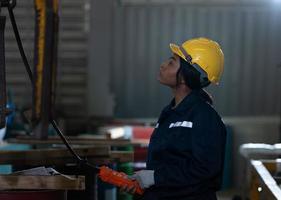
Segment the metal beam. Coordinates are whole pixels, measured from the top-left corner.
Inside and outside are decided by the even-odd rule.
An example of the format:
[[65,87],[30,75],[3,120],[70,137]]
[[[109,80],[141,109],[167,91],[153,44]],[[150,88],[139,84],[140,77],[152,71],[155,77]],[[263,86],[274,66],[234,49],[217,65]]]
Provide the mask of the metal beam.
[[5,122],[6,114],[6,79],[5,60],[5,53],[4,32],[6,19],[4,16],[0,16],[0,129],[4,127],[5,127],[6,121]]
[[281,7],[281,1],[279,0],[119,0],[120,4],[123,5],[171,5],[197,5],[266,5],[279,4]]

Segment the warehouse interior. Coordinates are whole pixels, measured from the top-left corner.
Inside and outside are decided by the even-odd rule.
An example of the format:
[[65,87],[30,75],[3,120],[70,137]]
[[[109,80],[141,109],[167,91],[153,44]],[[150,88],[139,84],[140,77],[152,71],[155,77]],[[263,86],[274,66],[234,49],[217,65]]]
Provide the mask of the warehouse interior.
[[[224,55],[224,67],[223,74],[218,85],[212,84],[206,89],[213,97],[215,110],[219,113],[226,127],[226,140],[224,156],[221,188],[217,193],[217,200],[256,200],[281,199],[281,67],[281,0],[78,0],[0,0],[0,170],[0,199],[43,199],[130,200],[142,199],[142,193],[136,194],[120,191],[120,184],[127,184],[131,175],[140,170],[145,170],[150,139],[163,108],[169,104],[173,97],[171,89],[160,84],[157,78],[161,64],[171,56],[170,43],[181,44],[188,39],[204,37],[216,41],[220,46]],[[107,173],[119,172],[121,179],[102,175],[103,170]]]

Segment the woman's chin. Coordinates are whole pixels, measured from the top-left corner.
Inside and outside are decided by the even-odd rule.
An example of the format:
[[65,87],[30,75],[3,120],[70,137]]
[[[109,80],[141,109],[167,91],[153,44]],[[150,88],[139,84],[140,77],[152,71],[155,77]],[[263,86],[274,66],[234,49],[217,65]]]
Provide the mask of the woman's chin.
[[158,79],[158,80],[161,85],[169,86],[170,85],[160,79]]

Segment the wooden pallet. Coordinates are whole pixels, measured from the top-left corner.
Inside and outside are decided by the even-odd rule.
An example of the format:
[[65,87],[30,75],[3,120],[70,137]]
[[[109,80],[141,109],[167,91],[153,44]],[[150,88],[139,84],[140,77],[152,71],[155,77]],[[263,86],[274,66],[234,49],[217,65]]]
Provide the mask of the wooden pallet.
[[0,175],[0,190],[48,190],[84,190],[85,188],[85,177],[83,176],[64,176],[60,175],[50,176],[28,176],[22,175],[18,176],[12,175]]

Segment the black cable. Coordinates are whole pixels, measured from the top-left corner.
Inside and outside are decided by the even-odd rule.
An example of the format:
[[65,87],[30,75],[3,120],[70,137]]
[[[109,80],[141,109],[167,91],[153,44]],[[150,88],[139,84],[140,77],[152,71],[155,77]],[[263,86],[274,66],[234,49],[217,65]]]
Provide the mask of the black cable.
[[59,128],[55,120],[52,120],[51,122],[54,128],[62,140],[64,144],[65,144],[68,149],[72,154],[79,162],[82,161],[81,157],[73,150],[67,140],[64,136],[64,135]]
[[[17,26],[13,12],[13,5],[9,3],[8,8],[9,14],[14,32],[19,50],[26,69],[32,86],[32,90],[34,90],[34,85],[35,85],[33,76],[30,65],[29,64],[24,51],[20,36],[18,30]],[[81,158],[72,148],[62,132],[59,128],[55,120],[53,120],[52,118],[51,123],[58,134],[67,148],[73,156],[78,162],[79,164],[84,163],[82,164],[87,164],[87,166],[93,167],[95,166],[91,166],[86,160]]]
[[13,12],[13,8],[9,5],[8,4],[9,17],[10,15],[11,22],[14,32],[15,36],[18,46],[21,56],[21,57],[23,61],[27,72],[32,85],[33,88],[35,86],[34,81],[30,65],[29,64],[25,54],[24,51],[23,47],[18,30],[15,19]]

